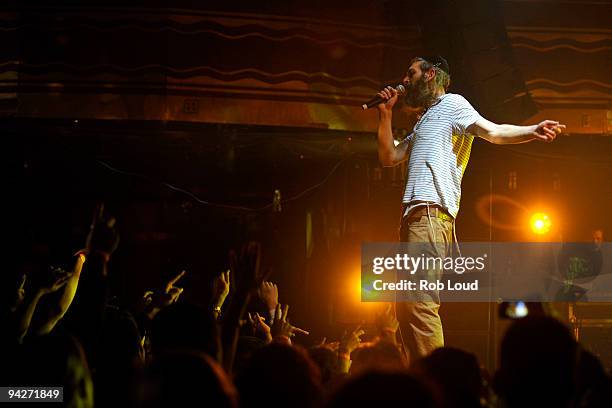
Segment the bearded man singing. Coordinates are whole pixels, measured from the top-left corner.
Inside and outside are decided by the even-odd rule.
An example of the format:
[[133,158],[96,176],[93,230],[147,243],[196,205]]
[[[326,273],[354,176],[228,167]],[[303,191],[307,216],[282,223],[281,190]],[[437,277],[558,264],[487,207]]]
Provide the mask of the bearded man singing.
[[[459,210],[462,177],[467,166],[474,136],[478,136],[494,144],[516,144],[535,140],[552,142],[565,126],[556,121],[546,120],[536,125],[522,126],[494,123],[484,118],[460,95],[446,92],[450,83],[449,66],[444,58],[438,56],[425,58],[419,57],[413,59],[403,79],[406,92],[405,103],[421,110],[420,116],[410,135],[396,145],[392,134],[392,109],[399,97],[397,89],[388,86],[377,94],[385,102],[377,105],[379,113],[378,138],[378,153],[381,164],[385,166],[394,166],[408,160],[406,186],[403,198],[403,213],[400,229],[400,241],[411,243],[427,243],[431,253],[443,258],[449,256],[453,240],[455,219]],[[439,314],[440,300],[436,291],[425,301],[396,302],[396,313],[400,326],[399,332],[402,343],[411,360],[428,354],[435,349],[444,345],[442,325]]]

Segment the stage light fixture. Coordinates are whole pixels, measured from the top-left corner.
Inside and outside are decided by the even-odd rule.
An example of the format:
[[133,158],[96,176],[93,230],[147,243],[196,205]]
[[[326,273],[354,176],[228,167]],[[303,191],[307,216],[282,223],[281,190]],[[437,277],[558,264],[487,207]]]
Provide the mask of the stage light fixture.
[[551,224],[551,220],[548,214],[540,212],[533,214],[530,219],[530,223],[531,229],[535,234],[542,235],[550,232]]

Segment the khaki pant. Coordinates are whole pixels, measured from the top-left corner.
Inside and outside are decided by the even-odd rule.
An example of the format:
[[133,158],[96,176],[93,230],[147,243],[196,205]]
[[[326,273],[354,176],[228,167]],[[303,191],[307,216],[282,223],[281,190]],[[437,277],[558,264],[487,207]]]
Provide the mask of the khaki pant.
[[[433,301],[396,302],[395,307],[397,319],[399,323],[400,340],[403,344],[405,350],[408,354],[409,361],[413,361],[420,357],[427,355],[437,348],[444,346],[444,340],[442,324],[439,313],[440,302],[438,292],[428,292]],[[424,215],[418,220],[403,219],[400,229],[400,241],[411,243],[431,243],[424,246],[426,256],[445,257],[450,255],[451,251],[453,232],[453,222],[430,216]],[[429,276],[441,277],[442,271],[428,271]]]

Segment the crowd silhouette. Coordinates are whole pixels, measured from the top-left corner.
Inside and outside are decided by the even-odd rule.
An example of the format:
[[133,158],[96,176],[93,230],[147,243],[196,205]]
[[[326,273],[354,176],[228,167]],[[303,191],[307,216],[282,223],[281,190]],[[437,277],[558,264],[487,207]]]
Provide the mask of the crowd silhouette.
[[120,242],[113,218],[96,217],[84,247],[74,254],[71,271],[51,265],[49,254],[34,245],[15,263],[3,282],[2,376],[0,386],[61,386],[66,407],[260,407],[334,407],[357,406],[456,407],[612,407],[612,390],[610,379],[599,360],[575,341],[565,324],[545,315],[523,317],[513,322],[501,342],[498,372],[488,373],[473,354],[451,347],[440,348],[425,357],[414,359],[405,354],[396,338],[398,326],[391,305],[382,308],[373,327],[354,327],[337,340],[324,339],[308,349],[293,343],[297,336],[308,336],[308,330],[292,324],[289,304],[279,304],[279,289],[260,268],[260,246],[252,241],[229,255],[229,270],[220,272],[211,284],[213,294],[204,307],[185,301],[180,281],[186,272],[179,272],[158,291],[144,291],[139,310],[123,310],[109,303],[109,262]]

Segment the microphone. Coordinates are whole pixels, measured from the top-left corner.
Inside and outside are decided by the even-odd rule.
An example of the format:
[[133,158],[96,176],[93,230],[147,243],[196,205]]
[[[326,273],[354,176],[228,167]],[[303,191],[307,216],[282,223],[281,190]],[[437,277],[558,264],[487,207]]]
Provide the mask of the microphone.
[[[371,99],[367,102],[362,105],[362,109],[365,110],[373,107],[378,105],[378,104],[386,102],[387,99],[380,97],[378,95]],[[403,84],[399,84],[394,87],[400,96],[405,94],[406,90]]]

